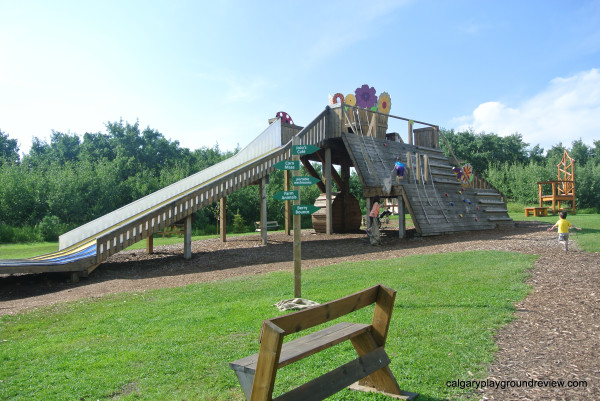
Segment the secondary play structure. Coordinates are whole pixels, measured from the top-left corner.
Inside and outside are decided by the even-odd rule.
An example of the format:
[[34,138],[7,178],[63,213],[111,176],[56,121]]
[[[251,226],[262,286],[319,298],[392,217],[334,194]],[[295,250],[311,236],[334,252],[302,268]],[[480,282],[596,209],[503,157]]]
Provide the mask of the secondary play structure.
[[[564,150],[563,158],[558,164],[557,180],[542,182],[538,182],[539,200],[539,207],[542,208],[544,202],[551,202],[551,211],[555,214],[562,209],[561,203],[566,202],[570,203],[571,211],[574,215],[576,211],[575,200],[575,160],[569,156],[566,150]],[[549,186],[551,189],[550,193],[543,191]]]
[[[60,236],[58,252],[29,259],[13,260],[0,260],[0,274],[51,272],[71,272],[72,282],[87,275],[112,255],[146,238],[148,253],[153,251],[152,236],[175,224],[183,224],[184,238],[184,258],[191,258],[191,232],[192,214],[203,207],[220,201],[221,240],[226,241],[226,200],[228,195],[248,185],[258,185],[261,199],[260,222],[262,243],[267,244],[266,184],[269,174],[275,170],[275,163],[291,159],[292,137],[300,145],[314,145],[320,148],[318,152],[300,157],[310,175],[318,178],[317,185],[323,194],[316,204],[323,209],[313,219],[315,229],[326,234],[355,231],[360,228],[361,215],[357,200],[349,193],[350,168],[354,168],[361,180],[368,209],[374,196],[397,199],[400,220],[399,237],[405,234],[404,211],[409,211],[418,236],[437,235],[464,231],[493,229],[499,224],[511,223],[502,195],[488,184],[477,178],[455,158],[448,159],[439,148],[439,128],[435,125],[389,114],[392,101],[385,91],[377,98],[374,88],[364,85],[345,97],[339,93],[330,100],[330,104],[305,127],[297,126],[286,113],[280,112],[260,135],[234,156],[94,220]],[[398,155],[406,166],[405,178],[399,183],[391,180],[391,170]],[[406,142],[398,132],[388,132],[388,122],[406,124]],[[286,201],[286,232],[290,229],[290,206]],[[313,162],[322,163],[321,177],[312,166]],[[286,170],[286,189],[290,189],[290,175]],[[331,186],[335,180],[340,192],[334,193]]]

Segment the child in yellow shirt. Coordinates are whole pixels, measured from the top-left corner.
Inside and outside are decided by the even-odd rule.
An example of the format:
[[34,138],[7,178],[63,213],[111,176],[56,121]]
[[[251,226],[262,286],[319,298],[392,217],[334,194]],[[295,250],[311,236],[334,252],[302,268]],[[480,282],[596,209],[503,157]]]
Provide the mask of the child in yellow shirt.
[[559,243],[564,240],[564,251],[568,253],[568,248],[569,228],[571,227],[580,231],[581,231],[581,228],[577,227],[572,224],[566,219],[567,215],[567,211],[563,211],[559,213],[559,219],[556,224],[546,231],[552,231],[556,226],[558,229],[558,239]]

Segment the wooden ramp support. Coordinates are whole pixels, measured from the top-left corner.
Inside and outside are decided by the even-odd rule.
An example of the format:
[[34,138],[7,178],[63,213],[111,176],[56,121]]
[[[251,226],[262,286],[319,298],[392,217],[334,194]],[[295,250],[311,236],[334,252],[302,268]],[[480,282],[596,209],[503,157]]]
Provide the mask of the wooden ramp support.
[[[322,400],[347,387],[362,391],[375,391],[397,399],[410,400],[415,398],[417,394],[402,391],[389,367],[390,360],[384,348],[388,332],[396,291],[383,285],[378,285],[351,295],[314,307],[263,321],[261,333],[261,344],[259,353],[230,363],[229,365],[236,373],[247,400],[254,401],[271,401],[277,370],[281,368],[347,340],[351,341],[359,357],[278,397],[274,400]],[[335,325],[283,344],[284,337],[333,320],[374,303],[376,304],[371,324],[342,322]]]

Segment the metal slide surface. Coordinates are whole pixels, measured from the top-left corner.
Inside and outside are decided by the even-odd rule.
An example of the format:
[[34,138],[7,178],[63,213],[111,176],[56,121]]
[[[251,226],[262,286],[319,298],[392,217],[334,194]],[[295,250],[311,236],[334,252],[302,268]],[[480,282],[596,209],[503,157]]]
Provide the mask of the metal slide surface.
[[53,266],[62,266],[77,263],[80,270],[82,264],[92,266],[96,263],[96,239],[101,235],[115,230],[124,225],[161,207],[218,178],[222,178],[235,173],[246,165],[269,157],[272,153],[280,151],[282,147],[281,138],[281,120],[276,120],[247,146],[235,155],[225,160],[118,209],[64,234],[59,237],[59,251],[27,259],[20,259],[0,260],[0,273],[14,273],[18,267]]

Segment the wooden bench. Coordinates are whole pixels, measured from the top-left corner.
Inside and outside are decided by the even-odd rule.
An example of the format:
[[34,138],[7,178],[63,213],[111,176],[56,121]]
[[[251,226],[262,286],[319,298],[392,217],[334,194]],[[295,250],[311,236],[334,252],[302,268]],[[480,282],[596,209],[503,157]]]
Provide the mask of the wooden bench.
[[[390,360],[384,349],[395,299],[396,291],[381,284],[359,292],[330,302],[278,317],[266,320],[262,323],[259,353],[229,363],[230,368],[235,371],[247,400],[256,401],[271,401],[277,370],[281,368],[347,340],[351,341],[359,357],[352,361],[343,365],[276,398],[276,400],[321,400],[357,382],[351,388],[363,391],[377,391],[398,399],[414,399],[418,394],[401,391],[399,386],[389,367]],[[371,324],[343,322],[283,344],[283,337],[330,321],[372,304],[376,304]]]
[[164,227],[163,230],[158,232],[161,236],[162,238],[166,237],[164,236],[171,237],[171,235],[178,235],[178,237],[182,237],[185,233],[184,228],[184,224],[172,224],[174,225]]
[[[267,230],[277,230],[279,227],[279,225],[277,221],[267,221],[266,226]],[[260,222],[255,222],[255,231],[261,231],[261,226]]]
[[531,215],[538,216],[547,216],[548,214],[548,208],[546,207],[524,207],[525,215],[527,217]]

